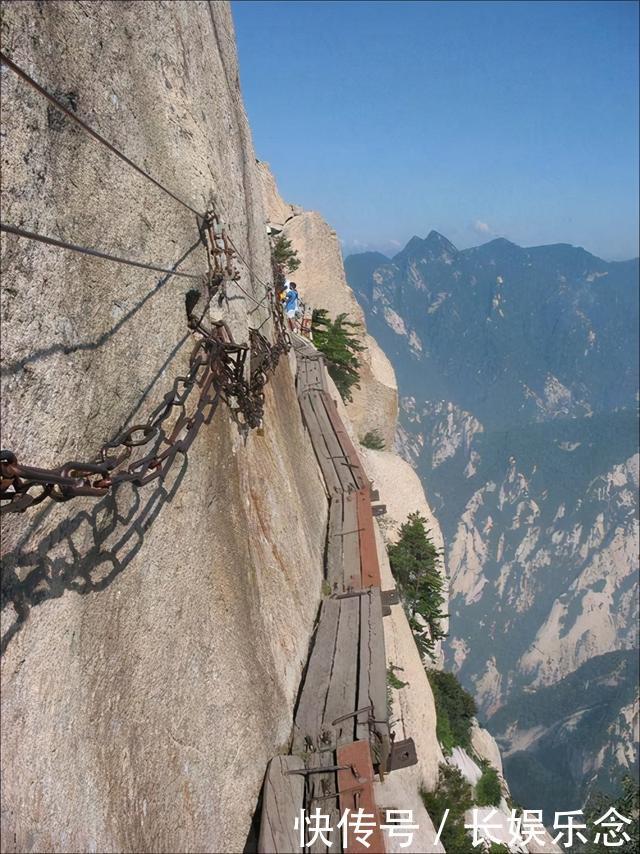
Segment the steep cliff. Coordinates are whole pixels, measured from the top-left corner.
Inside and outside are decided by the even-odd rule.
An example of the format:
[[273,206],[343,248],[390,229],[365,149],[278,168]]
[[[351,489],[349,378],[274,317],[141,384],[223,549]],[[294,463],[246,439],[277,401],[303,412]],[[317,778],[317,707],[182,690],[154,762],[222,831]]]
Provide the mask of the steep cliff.
[[282,226],[283,232],[298,253],[301,264],[294,277],[304,300],[312,307],[326,309],[332,318],[342,313],[363,327],[363,339],[366,349],[363,353],[359,387],[353,390],[353,401],[347,405],[348,415],[359,437],[370,431],[378,431],[388,448],[393,448],[398,407],[397,385],[393,368],[376,341],[367,331],[363,312],[346,281],[340,244],[336,233],[317,212],[305,211],[299,207],[283,203],[268,165],[262,161],[258,166],[267,214],[270,222]]
[[[78,497],[67,503],[45,502],[24,514],[3,516],[2,843],[4,851],[243,850],[267,761],[289,737],[292,711],[320,594],[327,505],[325,491],[299,415],[290,363],[284,359],[267,387],[263,436],[253,432],[244,440],[223,405],[166,477],[139,489],[124,485],[103,499]],[[216,207],[250,269],[240,263],[241,280],[227,283],[227,300],[215,307],[241,343],[267,316],[264,304],[251,314],[271,273],[265,219],[250,135],[241,100],[230,10],[226,3],[24,3],[3,5],[3,50],[33,78],[161,184],[198,211]],[[185,297],[200,281],[149,271],[2,234],[2,442],[24,463],[48,467],[67,460],[87,459],[126,426],[144,422],[185,370],[192,345],[186,324]],[[146,263],[204,276],[208,266],[195,215],[103,146],[3,64],[2,87],[3,221],[31,231]]]
[[[342,418],[355,439],[374,429],[384,438],[388,448],[393,448],[397,419],[397,397],[395,375],[387,358],[367,331],[364,316],[345,278],[339,241],[335,233],[320,215],[282,202],[267,163],[258,163],[266,209],[271,224],[282,228],[298,253],[300,265],[294,276],[304,300],[314,307],[326,308],[333,317],[344,311],[361,325],[365,345],[359,390],[351,403],[344,405],[336,389],[332,393]],[[384,618],[385,647],[389,666],[397,669],[404,687],[389,688],[396,739],[414,738],[419,764],[392,773],[376,786],[376,802],[379,807],[411,809],[418,827],[411,848],[396,850],[445,851],[441,844],[435,842],[436,831],[420,797],[420,788],[433,789],[437,783],[439,763],[444,759],[436,734],[436,713],[433,693],[402,605],[393,605],[389,616]],[[375,451],[360,447],[360,453],[368,473],[388,510],[381,521],[385,534],[376,526],[377,547],[384,589],[395,588],[386,551],[386,543],[395,538],[399,527],[412,512],[418,511],[426,518],[436,547],[443,548],[443,542],[438,522],[432,513],[417,475],[405,461],[392,451]]]
[[[388,851],[443,852],[442,841],[436,841],[436,829],[420,795],[421,790],[434,791],[439,785],[439,770],[442,763],[457,766],[474,787],[483,773],[479,763],[486,761],[498,773],[504,796],[511,797],[504,777],[500,749],[491,734],[473,721],[469,752],[457,747],[446,757],[438,739],[438,719],[433,691],[402,604],[395,604],[384,620],[385,646],[389,670],[397,677],[388,686],[391,719],[396,739],[412,738],[416,746],[417,764],[391,773],[383,781],[376,783],[376,803],[379,808],[411,809],[417,828],[410,848],[398,847],[397,841],[387,837]],[[258,163],[269,223],[279,231],[283,230],[298,253],[300,267],[294,275],[304,298],[314,306],[327,308],[332,316],[347,310],[366,329],[365,320],[344,277],[339,243],[335,234],[319,215],[284,203],[278,194],[275,181],[266,163]],[[360,447],[359,451],[368,474],[379,492],[386,511],[375,527],[383,590],[396,587],[387,556],[387,543],[397,540],[400,525],[416,510],[425,518],[430,538],[439,550],[445,550],[440,525],[429,504],[419,477],[406,460],[393,451],[378,451]],[[354,439],[372,427],[360,408],[343,404],[335,387],[332,394],[342,419]],[[489,819],[500,823],[502,838],[515,851],[538,851],[535,843],[512,842],[509,822],[511,808],[503,796],[496,816]],[[435,441],[448,440],[452,450],[443,451],[443,459],[455,453],[459,445],[467,446],[479,425],[472,420],[468,424],[468,438],[458,439],[453,416]],[[374,427],[385,437],[395,436],[396,411],[390,407],[378,412]],[[375,370],[379,362],[375,356],[364,365],[374,365],[374,379],[363,371],[362,386],[369,399],[379,393],[379,375]],[[385,357],[382,378],[387,389],[397,387],[393,370]],[[539,826],[539,834],[546,837],[544,851],[560,851]],[[400,431],[400,447],[410,435]],[[370,348],[373,340],[367,331],[365,339]],[[445,595],[448,595],[448,581],[445,575]]]

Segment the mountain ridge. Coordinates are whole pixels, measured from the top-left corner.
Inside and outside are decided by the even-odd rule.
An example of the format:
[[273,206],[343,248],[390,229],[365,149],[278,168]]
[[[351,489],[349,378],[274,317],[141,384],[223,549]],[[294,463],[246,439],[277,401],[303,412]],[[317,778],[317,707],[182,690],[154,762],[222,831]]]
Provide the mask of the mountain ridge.
[[393,261],[399,256],[406,252],[411,245],[412,248],[424,244],[434,236],[447,244],[458,253],[463,254],[494,245],[495,246],[507,245],[515,247],[525,252],[540,250],[563,249],[568,249],[583,253],[596,260],[605,264],[629,264],[640,261],[640,256],[634,256],[630,258],[606,260],[581,246],[562,241],[546,244],[534,244],[530,246],[523,246],[503,236],[497,236],[486,242],[462,249],[458,249],[446,236],[432,228],[424,239],[415,234],[409,239],[403,248],[391,256],[377,250],[370,250],[363,252],[351,253],[346,257],[350,259],[373,255],[380,256],[387,261]]
[[[634,586],[637,580],[638,388],[637,259],[608,263],[580,247],[560,243],[524,248],[500,237],[466,250],[433,251],[417,238],[408,253],[383,261],[376,255],[346,257],[347,278],[363,307],[371,330],[395,366],[401,402],[399,447],[423,480],[443,529],[450,575],[450,637],[446,647],[447,658],[490,722],[504,705],[563,680],[598,655],[636,647]],[[575,808],[584,790],[585,767],[563,792],[568,808]],[[515,721],[513,739],[526,737]],[[532,788],[523,800],[533,803],[537,794]],[[591,731],[593,753],[602,750]],[[537,763],[552,762],[541,751]],[[439,234],[430,244],[444,245]],[[516,779],[528,779],[516,769]]]

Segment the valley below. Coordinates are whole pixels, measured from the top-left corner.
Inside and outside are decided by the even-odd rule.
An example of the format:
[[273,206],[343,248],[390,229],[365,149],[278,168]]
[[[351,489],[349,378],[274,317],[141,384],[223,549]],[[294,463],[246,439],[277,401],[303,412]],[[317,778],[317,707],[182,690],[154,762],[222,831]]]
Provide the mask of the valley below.
[[447,670],[452,668],[477,701],[481,717],[504,750],[506,775],[516,800],[544,810],[579,808],[594,790],[617,791],[621,777],[638,769],[637,645],[638,581],[637,289],[638,261],[608,263],[579,248],[563,244],[524,249],[503,239],[460,252],[442,235],[432,231],[425,240],[415,237],[392,260],[376,252],[346,258],[347,278],[363,307],[369,328],[394,364],[402,407],[396,445],[420,476],[442,528],[450,581],[450,630],[445,649]]

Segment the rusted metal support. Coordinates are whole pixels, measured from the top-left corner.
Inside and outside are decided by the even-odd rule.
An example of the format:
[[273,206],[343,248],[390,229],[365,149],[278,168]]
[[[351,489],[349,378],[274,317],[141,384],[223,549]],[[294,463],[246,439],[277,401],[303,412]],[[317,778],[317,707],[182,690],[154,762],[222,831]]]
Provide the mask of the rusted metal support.
[[[337,771],[340,812],[344,815],[346,809],[355,814],[361,809],[375,821],[375,825],[370,828],[372,832],[367,841],[369,854],[385,854],[385,845],[374,795],[374,774],[369,741],[357,741],[337,749],[337,760],[339,765],[348,766],[348,770]],[[362,854],[364,847],[358,839],[352,828],[348,826],[346,830],[346,845],[342,845],[344,854]]]
[[417,764],[418,759],[414,742],[412,738],[408,738],[398,741],[394,741],[391,746],[387,771],[389,772]]
[[381,598],[383,609],[383,613],[386,617],[391,613],[390,608],[393,605],[399,604],[399,594],[397,588],[384,591],[381,591]]
[[361,529],[360,537],[361,578],[363,587],[381,587],[380,569],[373,525],[373,519],[369,497],[369,489],[361,489],[356,493],[358,522]]

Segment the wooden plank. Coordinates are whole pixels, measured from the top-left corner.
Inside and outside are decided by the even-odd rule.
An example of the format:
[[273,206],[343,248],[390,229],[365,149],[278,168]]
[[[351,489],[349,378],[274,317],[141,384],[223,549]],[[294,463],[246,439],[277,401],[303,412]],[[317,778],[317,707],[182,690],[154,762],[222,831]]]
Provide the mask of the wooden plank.
[[360,809],[369,817],[368,821],[375,821],[375,826],[370,828],[372,833],[366,840],[368,847],[364,846],[349,827],[347,833],[346,844],[343,848],[344,854],[361,854],[365,851],[375,854],[385,854],[385,848],[383,832],[380,826],[379,817],[374,794],[374,774],[368,741],[358,741],[337,749],[337,764],[345,768],[337,773],[340,798],[340,811],[343,815],[346,809],[355,814]]
[[299,839],[299,832],[295,830],[295,819],[300,820],[300,812],[304,806],[304,776],[297,774],[286,774],[291,770],[303,770],[304,762],[298,756],[275,756],[269,763],[265,777],[258,847],[259,854],[283,854],[300,850]]
[[376,741],[374,747],[374,755],[377,760],[381,774],[387,771],[390,748],[390,730],[388,716],[387,693],[386,687],[387,681],[386,674],[387,670],[385,648],[381,592],[379,588],[373,588],[370,595],[369,648],[370,654],[369,677],[369,698],[373,708],[374,728],[376,736]]
[[311,400],[316,392],[308,392],[299,400],[304,419],[311,438],[312,444],[326,484],[329,494],[334,495],[342,492],[342,487],[329,453],[325,438],[315,416]]
[[375,537],[373,518],[368,487],[358,491],[356,495],[359,536],[359,544],[361,568],[361,584],[363,588],[370,587],[381,587],[381,579],[380,568]]
[[323,732],[323,714],[329,687],[335,649],[340,603],[337,599],[324,599],[322,604],[311,653],[309,659],[294,721],[293,747],[295,751],[304,751],[312,744],[318,746]]
[[342,592],[344,588],[343,557],[343,539],[341,535],[343,530],[343,510],[344,496],[340,494],[332,498],[330,502],[326,557],[325,577],[331,593]]
[[322,355],[318,353],[312,362],[313,365],[312,374],[314,378],[314,384],[318,389],[327,390],[327,377],[326,367]]
[[357,694],[360,604],[357,597],[340,599],[340,613],[333,667],[324,715],[325,727],[331,730],[334,735],[336,745],[353,742],[355,733],[355,717],[347,718],[334,724],[335,720],[355,711]]
[[368,711],[361,713],[357,718],[356,736],[358,740],[365,740],[369,742],[370,737],[369,718],[374,716],[371,699],[369,695],[370,653],[369,649],[370,635],[370,590],[367,595],[363,595],[359,598],[360,608],[360,636],[357,708],[371,707]]
[[361,590],[361,568],[356,493],[344,494],[343,513],[343,526],[342,539],[344,586],[344,590]]
[[308,386],[308,371],[307,369],[308,363],[306,359],[298,357],[297,360],[296,386],[296,390],[299,397],[305,392]]
[[[342,851],[339,830],[335,830],[340,818],[339,811],[339,800],[337,796],[333,799],[326,796],[338,792],[337,781],[337,775],[335,771],[320,774],[315,773],[307,777],[307,795],[305,801],[308,816],[312,814],[316,808],[320,809],[321,813],[329,816],[329,827],[334,828],[333,832],[326,835],[331,843],[329,848],[319,837],[307,850],[314,854],[337,854]],[[336,755],[334,750],[321,751],[309,755],[306,768],[311,769],[336,765]]]
[[342,448],[346,456],[352,467],[351,470],[358,488],[369,487],[370,483],[352,441],[347,432],[337,411],[336,405],[328,393],[323,396],[323,401],[329,418],[339,439]]
[[313,409],[319,426],[325,439],[332,465],[335,469],[343,490],[347,492],[357,488],[357,485],[349,466],[345,465],[346,458],[340,442],[337,437],[333,426],[327,415],[322,400],[323,394],[320,392],[312,396]]
[[[357,708],[370,707],[370,712],[361,714],[358,719],[356,733],[359,740],[367,739],[371,741],[373,754],[382,774],[387,770],[390,747],[390,735],[386,691],[386,663],[381,595],[379,588],[373,588],[361,597],[360,630],[360,643]],[[369,727],[368,716],[374,721]]]

